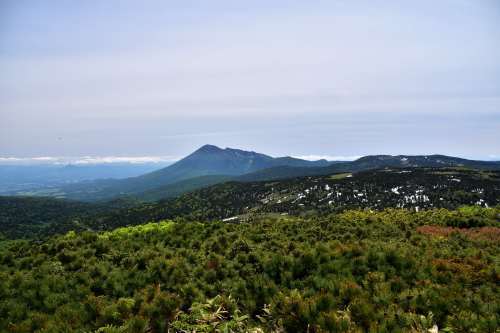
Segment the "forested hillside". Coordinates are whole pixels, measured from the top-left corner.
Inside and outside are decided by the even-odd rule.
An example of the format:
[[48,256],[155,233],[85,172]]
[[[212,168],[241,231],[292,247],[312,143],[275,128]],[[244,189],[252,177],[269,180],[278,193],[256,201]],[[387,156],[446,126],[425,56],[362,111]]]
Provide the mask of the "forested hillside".
[[85,225],[81,222],[84,217],[100,216],[109,214],[114,211],[119,211],[127,207],[133,206],[133,202],[121,200],[110,201],[105,204],[93,204],[74,201],[42,197],[10,197],[0,196],[0,237],[5,237],[13,239],[20,238],[39,238],[48,236],[73,230],[77,231],[88,230],[89,226]]
[[231,218],[238,220],[246,220],[263,213],[276,213],[300,216],[311,215],[322,215],[347,209],[360,208],[378,210],[386,208],[428,209],[435,208],[443,208],[454,209],[463,205],[491,206],[500,205],[500,172],[491,172],[462,169],[434,169],[410,168],[408,169],[388,169],[355,173],[347,173],[323,176],[297,178],[279,181],[241,183],[243,182],[229,182],[202,189],[183,195],[178,198],[132,207],[109,214],[96,216],[91,219],[87,219],[83,222],[94,230],[104,230],[121,226],[165,219],[181,218],[194,221],[217,220]]
[[[269,213],[288,214],[298,216],[323,215],[348,209],[355,209],[359,208],[377,210],[388,208],[403,208],[415,210],[438,208],[454,209],[464,205],[471,205],[483,207],[492,207],[500,204],[500,172],[450,168],[407,168],[405,169],[386,169],[353,173],[343,173],[324,176],[304,177],[278,181],[256,182],[228,182],[193,191],[175,198],[152,203],[141,203],[126,201],[116,201],[98,205],[80,204],[68,201],[59,201],[52,203],[51,199],[7,198],[0,199],[0,208],[5,205],[4,214],[0,213],[0,232],[10,238],[22,236],[45,236],[55,233],[64,233],[70,230],[109,230],[117,227],[138,224],[165,219],[180,219],[192,221],[207,221],[231,218],[235,220],[248,220],[260,215]],[[31,203],[46,203],[48,209],[41,205]],[[211,181],[211,177],[199,181]],[[11,210],[18,206],[17,213]],[[17,205],[9,205],[12,200]],[[49,207],[59,207],[55,211]],[[155,191],[149,195],[158,195]]]
[[[499,210],[475,207],[457,211],[431,210],[417,213],[406,210],[386,210],[381,212],[347,211],[341,214],[307,218],[285,217],[256,219],[251,223],[232,223],[166,222],[123,228],[104,233],[84,232],[55,237],[44,242],[6,241],[0,243],[0,332],[299,332],[429,332],[498,332],[500,326],[499,253],[500,247]],[[459,216],[470,222],[464,228],[453,227]]]
[[97,211],[97,206],[95,210],[93,205],[78,202],[58,200],[50,198],[26,197],[4,197],[0,196],[0,228],[2,234],[11,238],[28,238],[44,234],[51,234],[56,233],[57,227],[61,230],[77,230],[81,229],[77,224],[72,222],[72,217],[81,216],[91,211]]

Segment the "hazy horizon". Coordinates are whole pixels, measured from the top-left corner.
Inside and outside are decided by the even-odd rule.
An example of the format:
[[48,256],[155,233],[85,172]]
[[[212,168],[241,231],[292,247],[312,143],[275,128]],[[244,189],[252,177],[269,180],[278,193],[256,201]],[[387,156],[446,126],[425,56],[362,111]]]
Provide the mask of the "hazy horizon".
[[441,154],[483,160],[500,160],[500,3],[492,0],[457,0],[405,2],[395,1],[254,1],[250,2],[218,1],[131,1],[39,2],[5,0],[0,6],[0,160],[33,158],[120,161],[129,163],[177,160],[205,144],[249,150],[274,156],[319,157],[352,159],[359,156],[379,154],[406,155]]
[[[86,166],[108,164],[156,164],[166,166],[176,162],[182,159],[191,153],[192,151],[182,156],[34,156],[28,157],[0,156],[0,165],[69,165]],[[279,155],[272,155],[257,151],[259,153],[275,157],[283,157],[287,156],[310,161],[324,160],[333,161],[352,161],[367,155],[346,156],[332,155],[293,155],[289,154]],[[500,156],[491,155],[482,160],[489,161],[500,161]],[[237,147],[228,147],[222,146],[218,148],[240,149]],[[415,155],[434,155],[438,153],[431,154],[412,154]],[[462,158],[471,159],[466,156],[453,156]],[[402,153],[392,155],[412,155]],[[381,153],[376,155],[389,155]],[[441,156],[446,154],[437,154]]]

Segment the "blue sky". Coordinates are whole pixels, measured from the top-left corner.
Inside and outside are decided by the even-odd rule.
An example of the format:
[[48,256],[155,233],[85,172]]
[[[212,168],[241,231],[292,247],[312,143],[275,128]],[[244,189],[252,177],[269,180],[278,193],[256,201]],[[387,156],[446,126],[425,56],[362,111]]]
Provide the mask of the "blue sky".
[[480,159],[500,159],[500,2],[492,0],[389,1],[60,1],[3,0],[0,4],[0,157],[123,156],[182,156],[206,143],[252,150],[275,155],[348,157],[372,154],[421,154],[440,153]]

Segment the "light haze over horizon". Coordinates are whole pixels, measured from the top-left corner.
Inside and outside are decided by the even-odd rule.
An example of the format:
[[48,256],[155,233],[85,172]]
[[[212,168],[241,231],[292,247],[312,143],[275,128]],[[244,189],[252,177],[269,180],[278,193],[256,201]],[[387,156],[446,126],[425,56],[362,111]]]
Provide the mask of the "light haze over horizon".
[[0,5],[0,158],[81,156],[158,158],[179,158],[206,144],[256,151],[274,156],[329,157],[352,157],[375,154],[442,154],[485,160],[500,159],[500,2],[492,0],[392,1],[191,1],[49,1],[4,0]]

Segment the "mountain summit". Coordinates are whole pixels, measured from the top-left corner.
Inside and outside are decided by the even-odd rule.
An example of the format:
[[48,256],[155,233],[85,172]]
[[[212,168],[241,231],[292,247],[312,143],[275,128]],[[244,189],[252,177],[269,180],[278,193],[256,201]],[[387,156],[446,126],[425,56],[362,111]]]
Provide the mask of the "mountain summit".
[[298,159],[290,157],[283,157],[275,158],[264,154],[236,149],[228,148],[223,149],[213,145],[204,145],[191,154],[170,166],[136,178],[149,181],[154,180],[156,186],[159,184],[163,185],[190,178],[209,175],[227,175],[236,176],[278,166],[305,167],[317,167],[330,165],[328,161],[310,161]]
[[192,154],[201,153],[216,153],[224,150],[214,145],[207,144],[201,147]]

